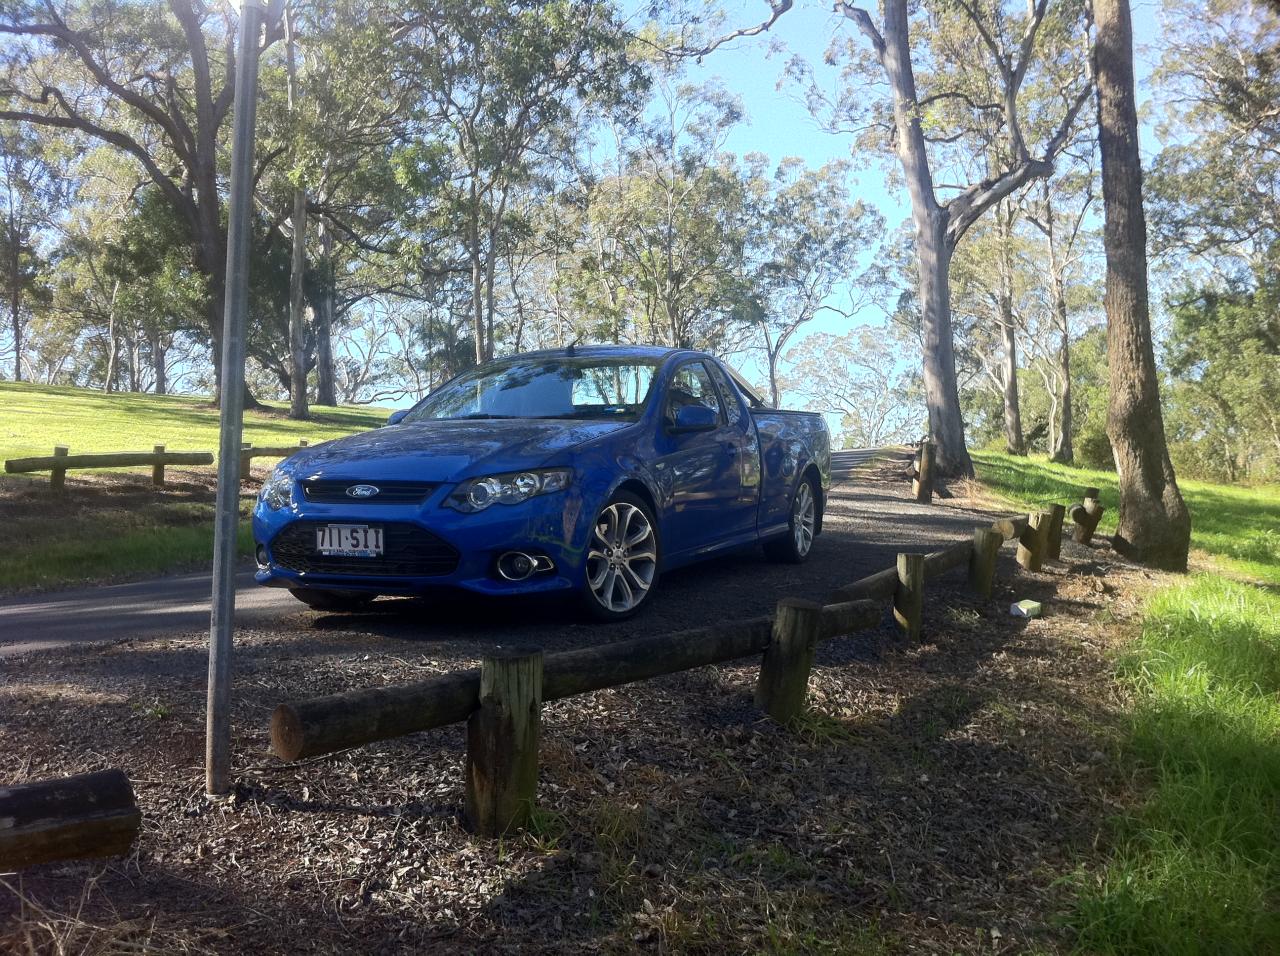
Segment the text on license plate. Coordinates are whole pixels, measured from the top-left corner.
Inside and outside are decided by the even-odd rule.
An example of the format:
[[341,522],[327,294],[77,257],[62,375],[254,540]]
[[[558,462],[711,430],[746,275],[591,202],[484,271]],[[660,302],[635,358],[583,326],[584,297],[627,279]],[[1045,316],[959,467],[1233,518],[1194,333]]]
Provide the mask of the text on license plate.
[[383,528],[363,525],[328,524],[316,528],[317,539],[316,548],[323,555],[340,556],[372,557],[383,554]]

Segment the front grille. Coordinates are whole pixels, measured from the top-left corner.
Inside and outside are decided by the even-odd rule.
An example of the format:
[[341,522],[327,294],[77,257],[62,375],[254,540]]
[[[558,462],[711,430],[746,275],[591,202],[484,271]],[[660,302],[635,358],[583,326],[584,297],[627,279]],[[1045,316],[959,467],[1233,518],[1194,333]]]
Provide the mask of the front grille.
[[[437,483],[414,481],[368,481],[340,479],[315,479],[302,481],[304,497],[308,502],[336,504],[356,502],[373,505],[420,504],[438,487]],[[379,489],[378,494],[364,499],[347,495],[347,489],[358,485],[369,485]]]
[[446,575],[456,570],[460,557],[459,552],[444,540],[415,525],[404,523],[382,523],[384,552],[381,556],[367,558],[323,555],[316,550],[316,531],[324,522],[299,521],[286,526],[270,543],[271,556],[275,562],[288,569],[301,573],[404,577]]

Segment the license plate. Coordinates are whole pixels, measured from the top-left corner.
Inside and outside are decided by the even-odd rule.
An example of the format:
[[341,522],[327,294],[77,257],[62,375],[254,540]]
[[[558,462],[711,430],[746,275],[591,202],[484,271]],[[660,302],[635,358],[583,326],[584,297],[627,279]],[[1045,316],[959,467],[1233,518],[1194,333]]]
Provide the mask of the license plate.
[[328,556],[355,557],[375,557],[383,554],[383,528],[363,525],[328,524],[316,529],[317,538],[316,549],[322,554]]

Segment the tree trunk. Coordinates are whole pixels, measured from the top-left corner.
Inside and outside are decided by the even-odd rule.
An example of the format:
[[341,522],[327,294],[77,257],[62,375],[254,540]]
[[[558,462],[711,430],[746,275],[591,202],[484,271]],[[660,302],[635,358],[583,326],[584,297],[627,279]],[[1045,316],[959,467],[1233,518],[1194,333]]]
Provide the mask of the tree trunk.
[[[291,260],[289,290],[289,317],[288,321],[289,357],[290,418],[300,420],[308,419],[307,368],[303,284],[306,261],[307,198],[305,188],[296,184],[293,197]],[[296,50],[295,14],[286,7],[284,15],[286,54],[287,106],[291,115],[299,108]]]
[[14,349],[14,382],[22,382],[22,342],[21,307],[20,244],[11,212],[10,221],[11,267],[10,272],[10,302]]
[[163,342],[163,336],[157,328],[150,337],[150,347],[153,367],[154,381],[154,394],[159,395],[167,394],[166,348]]
[[1027,454],[1020,414],[1019,389],[1017,375],[1017,341],[1010,299],[1001,294],[1001,327],[1004,351],[1002,385],[1007,450],[1009,454],[1023,456]]
[[1013,307],[1012,212],[1005,202],[996,209],[1000,239],[999,278],[999,306],[1003,351],[1002,391],[1007,452],[1012,455],[1026,456],[1026,447],[1020,413],[1017,338]]
[[306,350],[303,281],[306,264],[306,212],[307,202],[305,190],[296,187],[294,194],[292,221],[293,232],[289,292],[289,362],[290,418],[304,420],[309,417],[307,384],[307,354]]
[[1119,478],[1120,500],[1118,527],[1112,543],[1119,552],[1143,564],[1173,570],[1186,570],[1191,520],[1178,488],[1165,437],[1148,310],[1146,231],[1142,200],[1142,181],[1134,91],[1132,24],[1128,0],[1096,0],[1096,65],[1105,226],[1104,239],[1107,264],[1105,306],[1107,316],[1110,392],[1107,426]]
[[893,93],[897,149],[911,201],[916,240],[925,393],[930,435],[937,447],[936,471],[939,477],[972,477],[973,465],[966,447],[955,366],[949,280],[949,269],[953,248],[947,235],[948,213],[937,204],[917,103],[917,95],[910,55],[907,0],[886,0],[884,7],[884,46],[879,56]]
[[334,319],[336,290],[334,281],[332,232],[322,218],[318,225],[318,234],[320,239],[323,277],[319,305],[315,313],[316,363],[317,369],[317,404],[332,406],[337,405],[334,362],[332,347],[332,331]]
[[1056,445],[1051,449],[1051,459],[1055,462],[1069,464],[1074,463],[1074,456],[1072,436],[1073,425],[1070,353],[1070,341],[1066,301],[1064,292],[1059,289],[1055,306],[1057,311],[1060,333],[1060,345],[1058,354],[1061,391],[1059,400],[1060,424]]
[[949,268],[953,251],[945,236],[946,218],[944,211],[936,211],[923,231],[917,222],[918,281],[921,317],[925,395],[929,421],[929,437],[937,446],[936,473],[939,477],[969,477],[973,475],[973,466],[965,444],[963,416],[960,405],[955,364],[950,303]]

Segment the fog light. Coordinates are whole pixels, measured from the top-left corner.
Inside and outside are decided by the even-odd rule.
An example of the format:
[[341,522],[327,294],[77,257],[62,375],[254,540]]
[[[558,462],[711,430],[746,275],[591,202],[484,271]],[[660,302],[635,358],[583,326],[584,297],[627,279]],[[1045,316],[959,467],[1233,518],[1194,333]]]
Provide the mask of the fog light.
[[554,570],[554,564],[550,558],[544,555],[531,555],[521,552],[505,552],[498,558],[497,569],[499,576],[509,581],[523,581],[535,573]]
[[532,574],[536,566],[534,559],[528,555],[521,552],[508,552],[500,557],[498,563],[498,569],[501,576],[512,581],[520,581]]
[[260,544],[256,548],[255,555],[258,568],[265,569],[269,567],[269,562],[266,547]]

